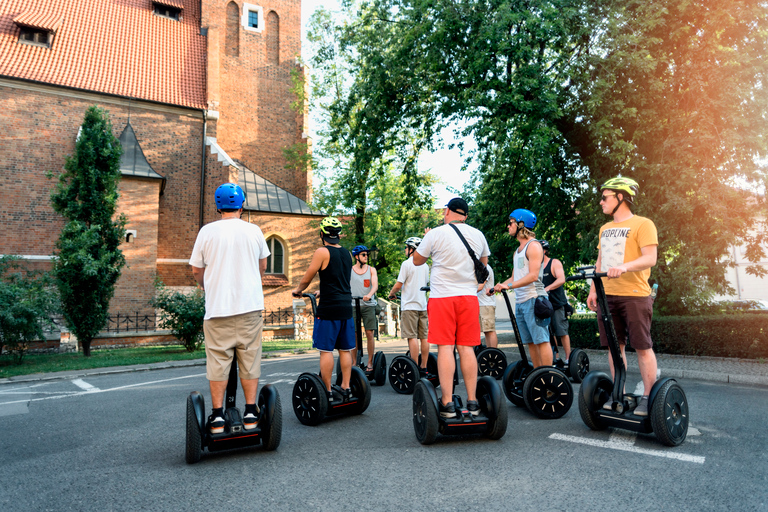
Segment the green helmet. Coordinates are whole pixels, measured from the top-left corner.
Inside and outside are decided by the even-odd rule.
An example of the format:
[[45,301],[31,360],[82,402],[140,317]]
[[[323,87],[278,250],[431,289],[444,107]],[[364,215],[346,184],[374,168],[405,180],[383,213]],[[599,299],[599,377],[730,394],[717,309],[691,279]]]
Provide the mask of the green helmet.
[[342,224],[337,218],[329,216],[324,218],[321,222],[320,226],[320,230],[323,235],[334,237],[338,237],[342,229]]
[[610,179],[601,186],[601,190],[607,189],[626,193],[624,199],[631,204],[633,203],[633,198],[638,192],[639,185],[634,179],[619,176]]

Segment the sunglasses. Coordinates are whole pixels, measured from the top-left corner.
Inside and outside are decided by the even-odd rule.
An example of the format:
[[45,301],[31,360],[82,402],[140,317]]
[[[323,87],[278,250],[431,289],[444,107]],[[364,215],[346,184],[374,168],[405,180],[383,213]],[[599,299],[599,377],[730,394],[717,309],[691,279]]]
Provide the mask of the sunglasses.
[[603,194],[601,197],[601,202],[603,202],[607,201],[609,197],[611,197],[616,196],[615,192],[614,194]]

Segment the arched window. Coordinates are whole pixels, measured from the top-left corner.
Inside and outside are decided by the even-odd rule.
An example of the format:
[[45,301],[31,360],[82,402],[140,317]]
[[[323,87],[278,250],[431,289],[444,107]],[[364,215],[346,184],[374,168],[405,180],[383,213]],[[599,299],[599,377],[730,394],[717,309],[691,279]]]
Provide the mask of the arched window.
[[270,11],[267,16],[267,36],[266,40],[267,50],[267,55],[269,64],[275,65],[279,64],[279,16],[274,11]]
[[225,52],[227,56],[235,57],[239,57],[239,29],[240,21],[239,8],[235,2],[231,2],[227,5],[226,12],[226,29]]
[[271,254],[267,260],[267,265],[266,274],[284,274],[284,248],[280,241],[277,238],[273,237],[266,240]]

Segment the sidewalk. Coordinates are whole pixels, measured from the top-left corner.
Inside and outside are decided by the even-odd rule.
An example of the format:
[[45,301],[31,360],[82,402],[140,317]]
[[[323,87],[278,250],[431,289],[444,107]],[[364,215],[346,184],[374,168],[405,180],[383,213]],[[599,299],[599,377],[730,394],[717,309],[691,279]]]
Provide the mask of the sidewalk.
[[[661,376],[685,379],[694,379],[717,382],[741,384],[754,384],[768,386],[768,361],[727,358],[657,354],[657,361]],[[513,360],[520,359],[511,322],[497,320],[497,333],[502,350]],[[606,350],[586,350],[590,363],[590,370],[597,370],[609,372],[608,359],[610,353]],[[627,362],[630,373],[637,373],[637,358],[635,353],[627,351]]]

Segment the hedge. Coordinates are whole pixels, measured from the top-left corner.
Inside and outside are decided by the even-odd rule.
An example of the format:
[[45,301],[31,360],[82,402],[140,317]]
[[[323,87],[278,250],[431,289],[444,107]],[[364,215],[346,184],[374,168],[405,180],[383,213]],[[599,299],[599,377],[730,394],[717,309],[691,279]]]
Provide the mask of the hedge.
[[[755,359],[768,357],[768,315],[738,314],[689,317],[655,317],[650,331],[656,353],[703,356],[743,358]],[[569,331],[572,346],[590,349],[600,349],[600,344],[596,317],[591,315],[576,315],[570,319]]]

